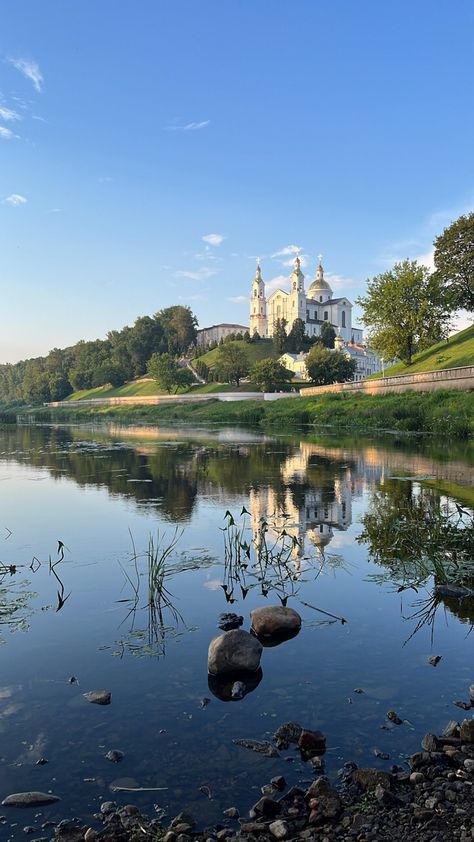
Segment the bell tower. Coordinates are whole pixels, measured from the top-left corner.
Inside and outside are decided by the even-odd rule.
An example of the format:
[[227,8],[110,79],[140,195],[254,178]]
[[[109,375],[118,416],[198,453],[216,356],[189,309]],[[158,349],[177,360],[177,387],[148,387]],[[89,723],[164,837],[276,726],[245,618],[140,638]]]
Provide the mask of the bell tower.
[[251,338],[256,331],[261,338],[267,338],[268,329],[267,320],[267,304],[265,294],[265,285],[261,275],[260,258],[257,258],[256,274],[252,284],[250,306],[250,332]]
[[298,318],[306,323],[306,294],[304,284],[304,275],[301,269],[300,257],[297,255],[294,261],[293,271],[290,277],[290,289],[287,332],[290,331],[295,320]]

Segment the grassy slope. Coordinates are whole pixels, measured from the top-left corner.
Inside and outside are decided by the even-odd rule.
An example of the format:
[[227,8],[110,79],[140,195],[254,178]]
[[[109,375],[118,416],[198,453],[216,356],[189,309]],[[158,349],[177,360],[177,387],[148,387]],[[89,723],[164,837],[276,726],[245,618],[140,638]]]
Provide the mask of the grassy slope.
[[[196,404],[173,404],[150,406],[89,408],[76,405],[51,412],[51,417],[66,420],[91,418],[118,419],[125,423],[139,421],[153,423],[165,420],[179,420],[187,422],[246,423],[277,426],[282,431],[290,431],[299,425],[310,424],[359,430],[387,430],[409,432],[421,432],[453,437],[467,437],[474,434],[474,393],[439,390],[431,393],[406,392],[401,400],[399,395],[372,396],[359,394],[328,394],[303,398],[282,399],[272,402],[255,401],[237,402],[220,402],[214,399]],[[49,412],[45,410],[34,410],[37,417]]]
[[[248,355],[251,364],[267,358],[277,359],[280,355],[274,346],[272,340],[260,340],[254,343],[246,343],[239,341],[229,343],[244,349]],[[215,366],[217,359],[219,348],[215,348],[198,358],[211,368]]]
[[[139,380],[129,382],[120,387],[114,388],[107,385],[86,390],[78,390],[65,399],[70,402],[77,402],[83,400],[94,398],[124,397],[145,396],[158,396],[167,394],[164,390],[160,389],[155,381],[138,379]],[[243,384],[238,388],[231,384],[222,384],[214,383],[194,386],[190,390],[184,389],[179,391],[179,393],[188,394],[211,394],[217,392],[239,392],[258,391],[255,385],[247,382]]]
[[[385,376],[404,374],[408,374],[439,369],[445,369],[474,364],[474,324],[449,338],[449,342],[443,341],[414,356],[412,366],[407,366],[401,362],[385,370]],[[371,377],[381,377],[380,373]]]

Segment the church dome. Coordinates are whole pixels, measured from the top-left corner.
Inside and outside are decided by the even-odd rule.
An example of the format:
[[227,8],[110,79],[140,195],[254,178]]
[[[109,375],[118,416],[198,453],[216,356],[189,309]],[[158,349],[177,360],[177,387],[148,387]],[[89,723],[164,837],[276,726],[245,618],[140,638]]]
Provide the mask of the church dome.
[[315,279],[308,289],[307,298],[316,299],[319,295],[319,293],[323,293],[327,299],[332,297],[332,289],[329,284],[324,278],[324,270],[322,264],[319,263],[317,270]]

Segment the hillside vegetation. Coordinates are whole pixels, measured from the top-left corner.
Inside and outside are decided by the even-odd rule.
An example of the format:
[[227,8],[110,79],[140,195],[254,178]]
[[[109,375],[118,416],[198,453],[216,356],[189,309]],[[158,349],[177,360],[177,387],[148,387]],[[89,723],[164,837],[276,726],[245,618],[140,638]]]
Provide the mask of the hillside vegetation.
[[[400,362],[389,368],[385,369],[385,376],[415,373],[440,369],[446,369],[474,364],[474,325],[471,326],[452,336],[448,340],[444,340],[424,351],[414,355],[412,364],[408,366]],[[381,373],[371,376],[371,379],[375,377],[382,377]]]
[[[227,344],[236,346],[244,349],[249,359],[250,365],[268,358],[277,359],[280,355],[271,339],[260,339],[255,342],[245,343],[239,340],[231,341]],[[211,370],[216,366],[218,361],[219,347],[217,347],[203,354],[193,361],[193,365],[199,360],[206,364]]]

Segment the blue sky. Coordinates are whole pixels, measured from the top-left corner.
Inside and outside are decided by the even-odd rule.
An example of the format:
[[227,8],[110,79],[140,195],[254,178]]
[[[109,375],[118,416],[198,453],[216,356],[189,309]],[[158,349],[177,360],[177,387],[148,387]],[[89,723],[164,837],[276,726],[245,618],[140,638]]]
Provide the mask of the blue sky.
[[429,259],[433,237],[460,214],[474,208],[473,3],[460,0],[370,2],[366,0],[133,0],[0,0],[0,281],[2,289],[1,362],[47,353],[50,348],[96,337],[174,303],[189,303],[202,326],[221,321],[248,323],[247,300],[257,255],[261,255],[264,280],[280,286],[289,272],[292,245],[301,247],[309,286],[319,251],[334,287],[353,299],[364,290],[365,280],[406,256]]

